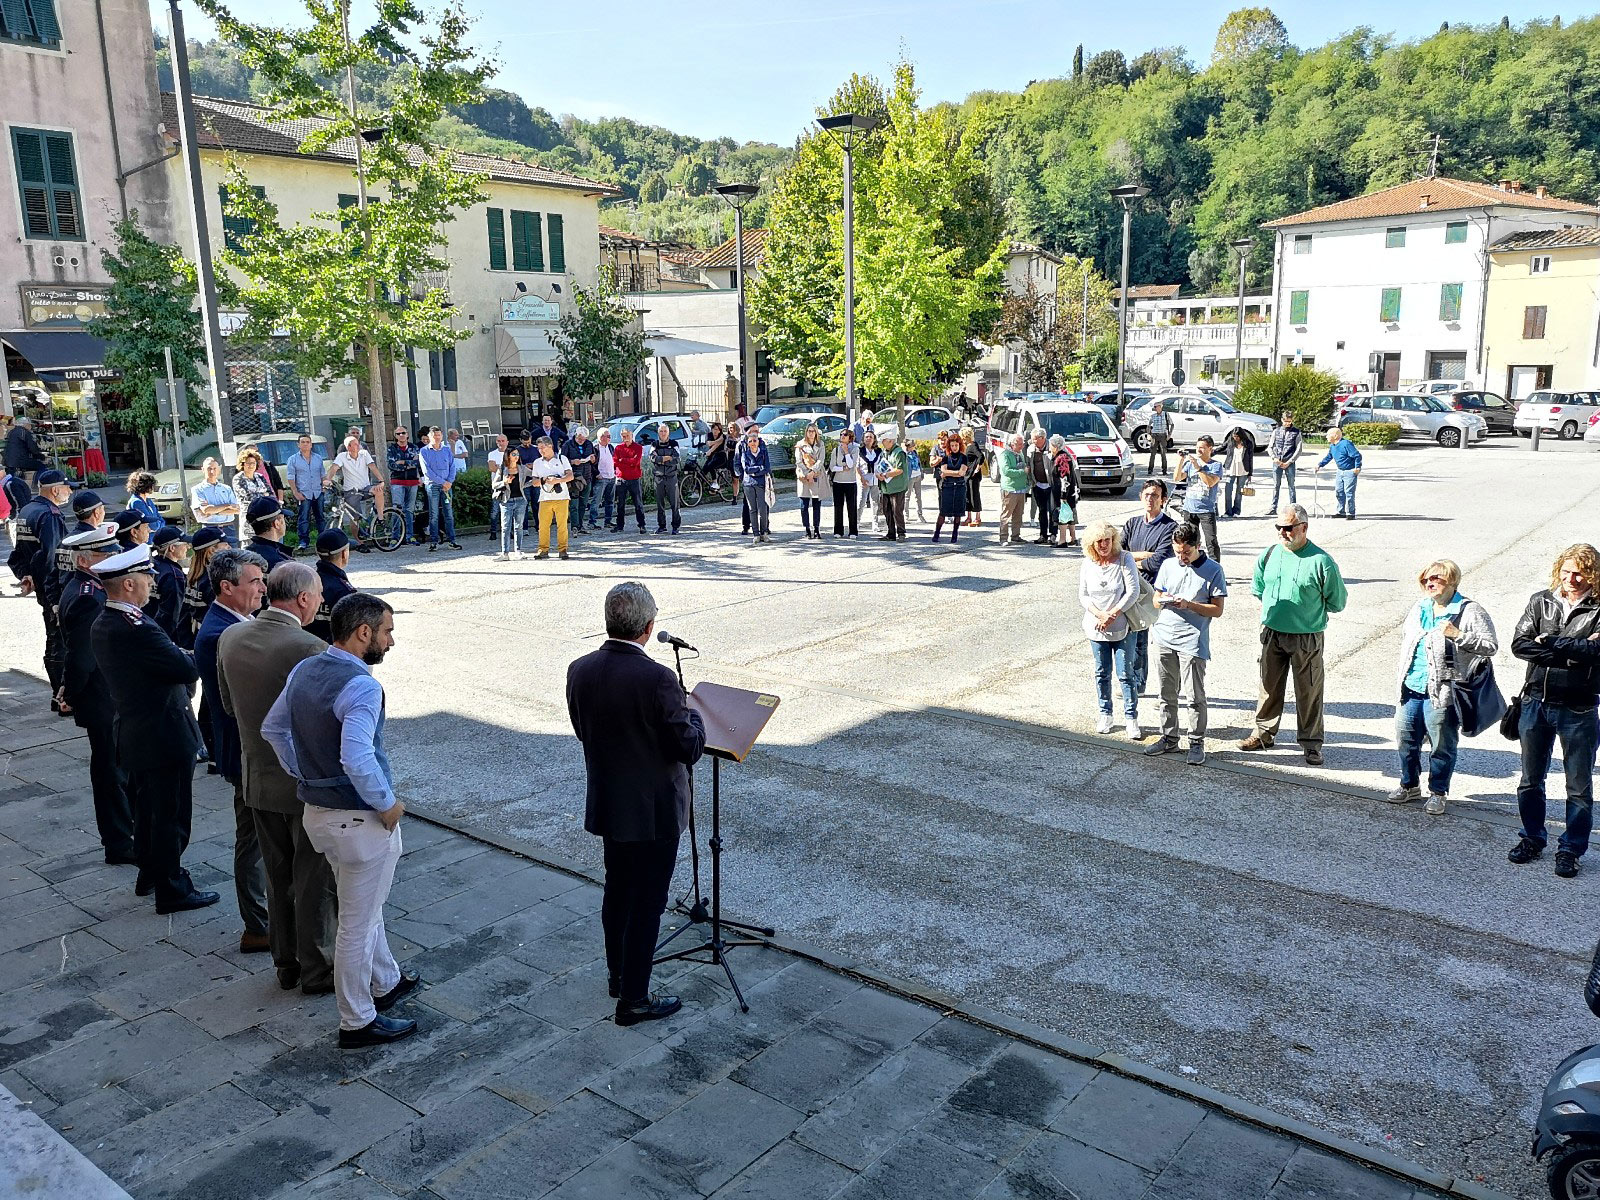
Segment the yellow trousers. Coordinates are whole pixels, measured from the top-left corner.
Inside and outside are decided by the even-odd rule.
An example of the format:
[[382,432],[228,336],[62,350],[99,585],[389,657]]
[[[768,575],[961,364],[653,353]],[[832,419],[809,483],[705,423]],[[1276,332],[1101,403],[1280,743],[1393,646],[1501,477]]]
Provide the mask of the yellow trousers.
[[540,499],[538,511],[538,551],[542,554],[547,553],[550,547],[552,525],[556,532],[559,552],[564,553],[568,550],[569,525],[568,527],[570,499],[565,498],[560,499]]

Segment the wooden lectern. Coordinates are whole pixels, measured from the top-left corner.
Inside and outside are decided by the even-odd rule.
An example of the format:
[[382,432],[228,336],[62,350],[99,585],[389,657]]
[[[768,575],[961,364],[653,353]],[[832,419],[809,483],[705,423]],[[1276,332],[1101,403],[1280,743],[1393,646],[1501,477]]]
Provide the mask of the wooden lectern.
[[687,694],[688,706],[700,715],[706,731],[705,753],[712,758],[712,826],[709,844],[712,866],[710,917],[698,896],[687,922],[661,942],[659,950],[695,923],[710,920],[710,934],[706,941],[689,949],[657,956],[655,963],[677,960],[700,961],[722,966],[743,1012],[750,1011],[725,955],[733,946],[765,944],[755,938],[727,940],[723,937],[724,924],[743,932],[771,937],[774,929],[723,920],[720,911],[720,763],[725,759],[740,763],[746,759],[779,703],[777,696],[703,681]]

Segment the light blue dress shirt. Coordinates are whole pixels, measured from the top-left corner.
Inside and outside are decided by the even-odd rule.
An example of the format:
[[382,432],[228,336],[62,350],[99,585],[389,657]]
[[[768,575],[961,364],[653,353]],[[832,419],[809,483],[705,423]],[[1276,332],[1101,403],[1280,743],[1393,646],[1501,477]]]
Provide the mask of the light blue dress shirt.
[[[376,732],[383,706],[383,688],[360,659],[336,646],[330,646],[324,653],[343,657],[359,665],[362,672],[349,681],[334,700],[333,713],[341,724],[341,766],[364,803],[380,812],[390,809],[396,801],[391,784],[382,769],[375,750]],[[270,709],[262,725],[262,736],[272,747],[284,770],[296,780],[302,779],[292,737],[289,712],[285,700],[295,673],[301,668],[298,664],[286,679],[284,689]]]

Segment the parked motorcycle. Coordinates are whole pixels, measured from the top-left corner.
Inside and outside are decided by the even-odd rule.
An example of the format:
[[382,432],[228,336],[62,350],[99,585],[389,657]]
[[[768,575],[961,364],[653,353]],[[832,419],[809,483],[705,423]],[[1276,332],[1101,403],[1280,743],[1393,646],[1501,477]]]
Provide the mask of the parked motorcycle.
[[[1547,1185],[1554,1200],[1595,1200],[1600,1197],[1600,1044],[1577,1051],[1561,1062],[1546,1086],[1531,1151],[1537,1161],[1553,1154],[1546,1170]],[[1585,1000],[1591,1012],[1600,1018],[1600,944],[1597,948],[1585,986]]]

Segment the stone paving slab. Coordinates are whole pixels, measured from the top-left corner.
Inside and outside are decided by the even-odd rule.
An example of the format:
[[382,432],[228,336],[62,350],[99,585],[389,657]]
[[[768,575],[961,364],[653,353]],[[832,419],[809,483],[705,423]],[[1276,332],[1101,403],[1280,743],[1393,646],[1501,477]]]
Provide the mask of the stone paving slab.
[[[419,1197],[423,1200],[779,1198],[1227,1197],[1236,1200],[1351,1196],[1385,1200],[1437,1194],[1094,1063],[1065,1056],[775,948],[738,948],[731,958],[752,1007],[741,1013],[719,968],[680,961],[661,967],[659,983],[685,996],[685,1011],[666,1021],[623,1030],[609,1020],[595,884],[437,826],[409,820],[390,918],[392,947],[429,982],[402,1010],[421,1024],[419,1036],[388,1049],[340,1052],[334,999],[279,990],[266,955],[238,955],[225,838],[213,838],[209,857],[225,901],[212,909],[160,919],[132,891],[132,870],[99,863],[87,794],[73,787],[0,801],[21,816],[0,835],[0,877],[33,902],[4,926],[0,952],[0,1089],[0,1099],[35,1131],[60,1133],[40,1197],[90,1200],[129,1193],[138,1200]],[[217,779],[196,779],[196,827],[226,829],[231,796]]]

